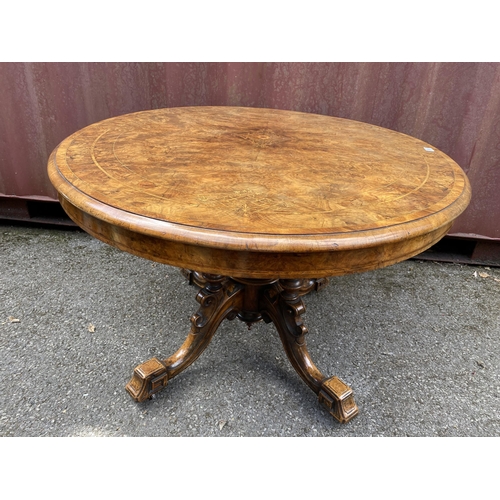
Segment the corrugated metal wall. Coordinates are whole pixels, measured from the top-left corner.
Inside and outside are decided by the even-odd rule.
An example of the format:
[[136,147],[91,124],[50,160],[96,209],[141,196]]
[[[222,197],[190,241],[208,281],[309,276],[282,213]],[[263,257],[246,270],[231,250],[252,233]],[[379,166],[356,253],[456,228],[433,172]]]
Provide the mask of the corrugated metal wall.
[[469,176],[474,191],[471,205],[454,226],[452,232],[500,240],[500,63],[0,63],[0,196],[39,200],[56,200],[56,195],[46,175],[46,163],[51,150],[66,136],[93,122],[125,113],[152,108],[194,105],[234,105],[281,108],[356,119],[403,132],[427,141],[445,152],[461,165]]

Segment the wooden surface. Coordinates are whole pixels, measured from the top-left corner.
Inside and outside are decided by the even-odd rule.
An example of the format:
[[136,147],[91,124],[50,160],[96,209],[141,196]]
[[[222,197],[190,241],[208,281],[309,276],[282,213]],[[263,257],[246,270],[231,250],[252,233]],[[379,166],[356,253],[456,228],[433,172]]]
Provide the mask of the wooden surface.
[[63,141],[49,159],[49,176],[57,190],[63,207],[80,226],[98,238],[122,249],[150,259],[189,269],[237,277],[278,278],[322,277],[373,269],[394,263],[423,251],[447,233],[452,222],[466,207],[470,199],[470,188],[466,176],[455,162],[432,146],[406,135],[364,123],[317,115],[268,109],[221,107],[190,107],[148,111],[112,118],[87,127]]

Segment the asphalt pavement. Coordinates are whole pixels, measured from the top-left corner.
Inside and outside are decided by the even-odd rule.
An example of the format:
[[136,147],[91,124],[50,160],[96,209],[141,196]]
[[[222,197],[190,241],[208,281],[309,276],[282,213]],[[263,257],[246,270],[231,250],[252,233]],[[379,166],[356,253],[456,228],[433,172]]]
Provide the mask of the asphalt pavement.
[[135,403],[124,389],[136,365],[154,356],[164,358],[176,351],[188,332],[190,315],[197,309],[196,288],[188,285],[178,269],[148,261],[112,248],[81,231],[2,224],[0,232],[0,436],[322,436],[499,436],[500,428],[500,268],[411,260],[372,272],[333,278],[325,289],[305,296],[308,349],[318,367],[328,376],[337,375],[352,387],[360,414],[347,424],[339,424],[318,403],[315,394],[304,384],[288,362],[273,324],[258,323],[250,330],[240,321],[224,321],[205,353],[149,402]]

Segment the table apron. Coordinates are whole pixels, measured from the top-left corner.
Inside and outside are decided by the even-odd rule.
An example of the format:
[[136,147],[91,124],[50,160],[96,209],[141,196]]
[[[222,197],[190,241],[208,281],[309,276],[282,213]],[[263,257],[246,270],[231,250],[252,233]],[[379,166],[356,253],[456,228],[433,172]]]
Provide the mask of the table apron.
[[365,248],[301,253],[242,251],[196,245],[143,234],[99,219],[77,208],[65,198],[61,197],[62,206],[74,222],[87,232],[101,241],[138,256],[169,265],[204,272],[244,278],[316,278],[368,271],[388,266],[407,259],[424,251],[442,238],[450,230],[451,222],[428,233],[403,240]]

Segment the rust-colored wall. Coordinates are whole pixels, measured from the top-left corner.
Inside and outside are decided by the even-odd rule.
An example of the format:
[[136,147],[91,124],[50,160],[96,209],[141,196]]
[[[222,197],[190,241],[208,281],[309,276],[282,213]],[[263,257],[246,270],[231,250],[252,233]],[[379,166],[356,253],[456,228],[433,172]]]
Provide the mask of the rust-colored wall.
[[236,105],[281,108],[345,117],[388,127],[417,137],[434,145],[455,159],[469,175],[473,190],[473,197],[470,207],[454,226],[453,233],[468,234],[500,239],[500,63],[0,63],[0,195],[43,200],[55,199],[56,195],[46,176],[46,161],[52,149],[69,134],[93,122],[121,114],[151,108],[194,105]]

